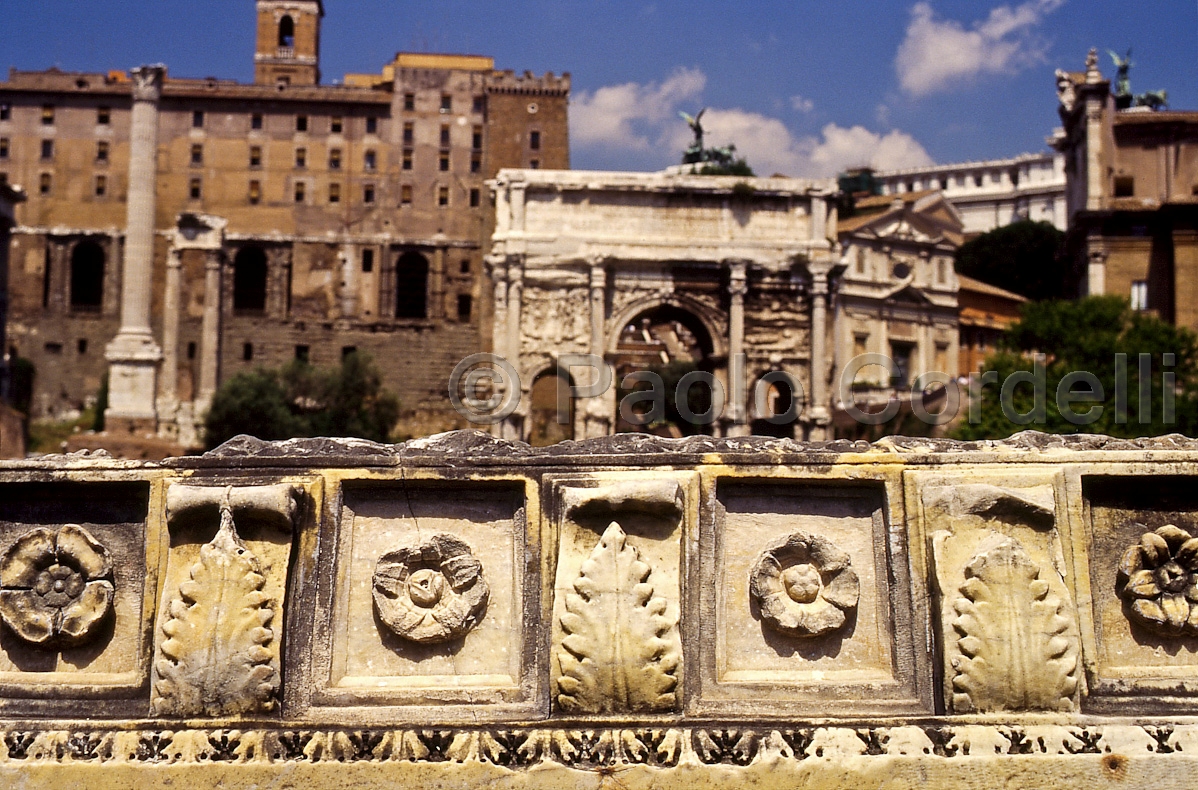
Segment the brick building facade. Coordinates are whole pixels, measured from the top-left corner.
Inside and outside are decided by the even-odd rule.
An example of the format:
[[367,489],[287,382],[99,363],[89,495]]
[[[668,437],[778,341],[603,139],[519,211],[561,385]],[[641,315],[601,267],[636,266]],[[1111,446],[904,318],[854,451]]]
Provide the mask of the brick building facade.
[[[567,109],[570,77],[499,71],[487,57],[401,53],[377,75],[347,75],[341,85],[320,85],[319,32],[323,9],[319,0],[258,0],[254,84],[166,77],[158,94],[153,194],[147,197],[155,228],[151,271],[151,331],[175,370],[159,365],[156,382],[158,430],[171,434],[203,411],[205,368],[221,382],[239,371],[305,358],[316,364],[336,364],[351,348],[371,353],[405,408],[405,432],[421,432],[458,424],[443,392],[455,361],[489,344],[483,259],[492,230],[486,181],[503,167],[568,168]],[[95,396],[108,367],[104,351],[121,326],[135,79],[123,73],[67,73],[14,71],[0,85],[0,180],[25,186],[30,198],[17,208],[11,248],[9,349],[32,360],[36,368],[33,417],[69,416]],[[186,243],[189,234],[219,226],[214,251]],[[205,337],[206,314],[220,331]],[[178,267],[179,284],[170,291],[172,265]]]

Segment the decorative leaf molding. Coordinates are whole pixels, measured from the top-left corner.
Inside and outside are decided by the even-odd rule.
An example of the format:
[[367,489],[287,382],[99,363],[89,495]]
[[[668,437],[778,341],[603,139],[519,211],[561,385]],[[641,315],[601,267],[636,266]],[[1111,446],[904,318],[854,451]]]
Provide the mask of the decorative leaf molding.
[[638,550],[627,543],[627,535],[614,520],[603,534],[597,547],[583,564],[573,592],[566,595],[561,625],[565,633],[558,656],[561,674],[558,680],[558,704],[563,710],[592,713],[669,710],[675,706],[678,669],[681,658],[675,631],[676,624],[665,616],[667,601],[655,596],[650,579],[652,568],[640,559]]
[[169,605],[169,618],[161,629],[167,638],[161,644],[151,709],[155,715],[227,715],[270,711],[280,681],[268,646],[275,637],[269,625],[276,614],[276,605],[261,592],[265,581],[257,558],[247,549],[237,534],[228,500],[220,509],[221,525],[213,540],[200,548],[200,559],[191,568],[189,580],[181,584],[178,596]]
[[1041,570],[1019,541],[996,533],[982,542],[965,570],[966,580],[953,607],[959,616],[954,621],[960,655],[954,658],[953,705],[956,712],[1012,710],[1071,710],[1078,685],[1078,643],[1076,626],[1070,609],[1041,576]]

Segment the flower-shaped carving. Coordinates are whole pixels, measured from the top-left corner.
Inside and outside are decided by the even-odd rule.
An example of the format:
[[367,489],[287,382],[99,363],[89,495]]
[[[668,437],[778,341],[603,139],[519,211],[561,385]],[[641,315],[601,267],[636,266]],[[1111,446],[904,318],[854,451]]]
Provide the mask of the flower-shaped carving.
[[384,555],[378,560],[373,578],[373,598],[377,615],[395,634],[410,641],[429,644],[444,642],[462,637],[478,623],[484,614],[489,595],[481,564],[464,541],[447,534],[437,534],[418,545],[404,547]]
[[24,641],[33,645],[56,648],[76,646],[88,641],[111,612],[114,592],[112,564],[108,550],[81,526],[69,524],[57,529],[47,528],[33,529],[15,541],[0,560],[0,619]]
[[1130,605],[1131,619],[1148,630],[1167,635],[1189,634],[1198,636],[1198,539],[1175,525],[1166,525],[1142,535],[1139,543],[1128,548],[1123,555],[1117,572],[1117,592]]
[[841,628],[857,606],[859,598],[859,582],[856,572],[852,569],[849,555],[824,538],[796,532],[767,549],[759,556],[750,573],[750,593],[757,604],[764,623],[775,631],[800,638],[821,636]]

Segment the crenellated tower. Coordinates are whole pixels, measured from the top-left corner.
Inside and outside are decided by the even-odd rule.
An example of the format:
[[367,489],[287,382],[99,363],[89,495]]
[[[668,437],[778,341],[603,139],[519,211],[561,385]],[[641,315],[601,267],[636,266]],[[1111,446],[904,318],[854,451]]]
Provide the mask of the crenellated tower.
[[255,80],[256,84],[287,85],[314,85],[320,83],[319,52],[321,20],[324,14],[321,0],[256,0],[257,14],[257,33],[255,59]]

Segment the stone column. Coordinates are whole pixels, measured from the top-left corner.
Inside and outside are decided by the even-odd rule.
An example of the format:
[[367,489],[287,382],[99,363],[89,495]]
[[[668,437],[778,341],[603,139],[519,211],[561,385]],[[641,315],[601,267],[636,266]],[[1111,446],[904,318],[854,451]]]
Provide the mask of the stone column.
[[[506,327],[507,331],[506,346],[506,357],[518,372],[522,372],[521,358],[522,334],[521,320],[523,276],[523,256],[509,256],[507,266],[508,286]],[[526,412],[526,404],[521,402],[520,406],[505,422],[503,438],[515,440],[523,440],[523,416]],[[514,386],[522,386],[523,382],[516,382]]]
[[109,406],[105,415],[110,430],[152,430],[156,428],[157,415],[155,406],[156,380],[162,353],[151,333],[150,314],[155,226],[158,105],[165,73],[164,65],[138,67],[132,71],[133,80],[126,236],[122,273],[121,322],[118,334],[108,345],[105,356],[109,363]]
[[[1106,180],[1102,165],[1102,116],[1107,93],[1096,87],[1085,92],[1086,142],[1086,209],[1093,211],[1102,209],[1104,189]],[[1097,53],[1093,48],[1087,56],[1086,86],[1096,86],[1103,80],[1097,66]]]
[[197,396],[198,405],[197,414],[203,414],[211,403],[218,384],[220,345],[221,294],[222,253],[218,251],[209,251],[205,266],[204,312],[202,317],[200,378]]
[[169,252],[167,261],[163,310],[163,345],[159,395],[157,410],[162,423],[159,428],[166,428],[168,432],[174,431],[177,427],[173,419],[178,403],[177,383],[178,379],[178,357],[181,281],[181,251],[173,247]]
[[811,295],[811,331],[810,384],[810,404],[808,416],[811,423],[810,440],[822,440],[828,438],[828,425],[830,421],[830,413],[828,405],[826,343],[827,335],[827,301],[829,290],[828,281],[829,269],[823,266],[813,265],[811,270],[812,274]]
[[727,372],[728,380],[726,408],[728,426],[726,436],[744,436],[750,434],[750,428],[746,420],[744,389],[744,297],[747,292],[746,271],[747,266],[745,261],[729,261],[729,292],[730,296],[728,338],[728,365]]
[[606,272],[603,259],[595,259],[591,261],[589,282],[590,326],[590,353],[599,356],[603,356],[605,349],[604,339]]
[[[507,265],[505,254],[491,254],[485,257],[488,272],[493,282],[494,296],[494,311],[492,319],[492,328],[491,349],[493,354],[506,358],[508,298]],[[491,434],[501,438],[504,434],[502,422],[495,422],[490,427]]]
[[[601,358],[605,355],[605,304],[607,273],[604,259],[596,257],[590,261],[589,294],[590,324],[590,353]],[[594,397],[582,399],[580,403],[575,404],[577,412],[582,415],[582,435],[578,438],[591,438],[609,435],[614,421],[613,407],[615,388],[614,383],[610,392]],[[590,379],[588,384],[598,380]]]

